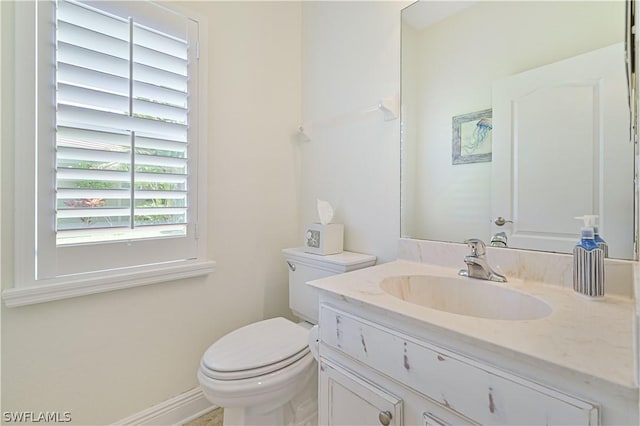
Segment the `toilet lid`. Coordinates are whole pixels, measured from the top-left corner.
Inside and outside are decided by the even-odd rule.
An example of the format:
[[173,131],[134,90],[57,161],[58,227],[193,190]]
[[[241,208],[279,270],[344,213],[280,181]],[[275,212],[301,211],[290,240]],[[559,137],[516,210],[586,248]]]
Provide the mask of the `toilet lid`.
[[308,347],[307,347],[291,357],[269,365],[247,370],[235,371],[217,371],[207,368],[202,361],[200,371],[206,376],[210,378],[224,381],[227,380],[237,380],[261,377],[287,368],[308,357],[314,358]]
[[[202,359],[202,366],[211,373],[223,373],[221,374],[248,372],[247,370],[258,370],[262,374],[281,368],[295,361],[308,352],[308,330],[284,318],[273,318],[248,325],[225,335],[208,348]],[[248,376],[242,374],[232,376]],[[270,366],[274,368],[264,368]]]

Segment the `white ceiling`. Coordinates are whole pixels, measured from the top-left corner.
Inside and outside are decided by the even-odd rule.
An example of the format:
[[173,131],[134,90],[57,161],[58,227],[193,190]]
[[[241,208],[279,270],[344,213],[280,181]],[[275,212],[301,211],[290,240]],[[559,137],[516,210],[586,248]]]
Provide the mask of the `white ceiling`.
[[454,14],[476,3],[478,1],[467,1],[447,0],[439,1],[423,0],[415,3],[404,9],[402,13],[402,20],[417,30],[422,30],[431,25],[443,20],[449,16]]

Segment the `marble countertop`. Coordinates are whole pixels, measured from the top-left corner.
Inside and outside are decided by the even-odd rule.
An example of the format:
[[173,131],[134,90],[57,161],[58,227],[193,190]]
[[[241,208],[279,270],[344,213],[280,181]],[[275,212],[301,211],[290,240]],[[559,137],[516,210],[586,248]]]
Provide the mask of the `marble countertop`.
[[634,299],[624,297],[608,296],[599,301],[589,300],[578,295],[569,289],[536,281],[510,278],[509,282],[499,285],[525,292],[543,299],[554,309],[549,316],[534,320],[495,320],[472,317],[431,309],[410,303],[385,293],[379,285],[385,277],[405,275],[420,275],[457,276],[457,269],[404,260],[399,260],[360,270],[313,281],[308,284],[330,293],[367,304],[409,319],[416,320],[474,340],[479,344],[490,344],[584,374],[630,389],[636,389],[633,328],[634,318]]

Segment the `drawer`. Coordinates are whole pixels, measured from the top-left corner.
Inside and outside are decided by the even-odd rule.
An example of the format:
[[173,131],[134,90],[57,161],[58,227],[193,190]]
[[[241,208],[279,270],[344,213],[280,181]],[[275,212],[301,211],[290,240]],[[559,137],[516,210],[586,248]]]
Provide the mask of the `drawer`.
[[428,397],[453,411],[483,424],[541,424],[591,425],[599,423],[599,411],[597,406],[498,369],[480,363],[471,359],[402,334],[380,325],[339,310],[323,303],[320,308],[320,356],[330,358],[330,351],[322,350],[326,347],[340,351]]

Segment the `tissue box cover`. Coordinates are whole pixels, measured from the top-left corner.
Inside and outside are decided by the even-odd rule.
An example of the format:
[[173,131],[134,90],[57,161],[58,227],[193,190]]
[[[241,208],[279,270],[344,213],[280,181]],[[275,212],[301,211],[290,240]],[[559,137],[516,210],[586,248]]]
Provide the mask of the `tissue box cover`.
[[322,255],[326,255],[335,254],[343,252],[343,235],[344,225],[331,223],[324,225],[318,223],[308,224],[305,228],[304,243],[304,251],[310,253]]

